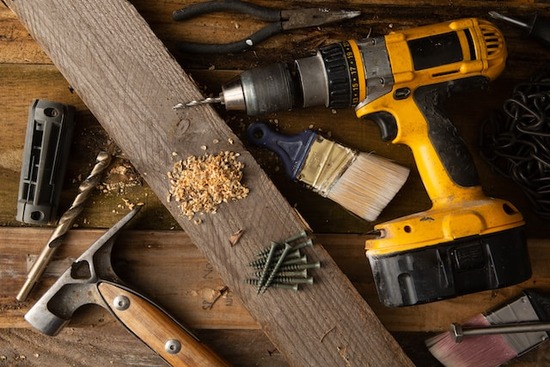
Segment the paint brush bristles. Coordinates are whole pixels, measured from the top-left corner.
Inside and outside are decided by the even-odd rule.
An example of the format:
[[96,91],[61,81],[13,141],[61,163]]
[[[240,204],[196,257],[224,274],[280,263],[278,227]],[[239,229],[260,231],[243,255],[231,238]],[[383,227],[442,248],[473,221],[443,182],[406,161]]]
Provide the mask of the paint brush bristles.
[[279,156],[289,177],[294,180],[300,181],[306,184],[315,192],[334,201],[353,213],[368,221],[374,221],[393,198],[403,185],[408,177],[409,170],[387,159],[371,154],[358,152],[335,142],[324,138],[309,129],[297,135],[289,136],[276,133],[265,124],[256,122],[250,125],[248,132],[249,139],[252,143],[269,148]]
[[[516,357],[519,353],[508,344],[505,338],[501,335],[471,336],[459,343],[458,344],[450,331],[436,336],[426,341],[427,346],[432,355],[440,361],[445,367],[481,367],[498,366]],[[486,326],[490,325],[483,315],[479,315],[468,321],[468,324],[474,326]]]
[[357,215],[369,221],[374,221],[382,211],[389,203],[405,183],[409,173],[408,169],[393,162],[385,158],[372,154],[362,153],[358,153],[356,157],[338,180],[334,182],[332,186],[325,196],[338,203]]

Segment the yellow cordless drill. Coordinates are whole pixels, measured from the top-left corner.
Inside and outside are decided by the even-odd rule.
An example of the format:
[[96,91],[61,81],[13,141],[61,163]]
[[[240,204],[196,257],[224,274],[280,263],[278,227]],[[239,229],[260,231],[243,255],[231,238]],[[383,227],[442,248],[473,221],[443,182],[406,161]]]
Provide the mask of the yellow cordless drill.
[[374,226],[379,238],[366,241],[366,248],[381,302],[388,306],[405,306],[433,301],[488,289],[494,289],[522,282],[532,276],[525,238],[523,217],[510,202],[484,196],[472,158],[454,126],[440,109],[441,102],[455,91],[484,87],[501,73],[505,66],[507,52],[502,33],[488,21],[468,18],[396,32],[360,41],[351,40],[323,47],[313,56],[296,60],[292,66],[280,63],[243,72],[238,78],[222,87],[222,92],[216,101],[225,104],[227,109],[246,110],[248,114],[254,115],[301,106],[325,105],[332,108],[355,107],[357,116],[375,121],[380,127],[382,138],[395,144],[406,144],[411,148],[424,185],[433,204],[431,209]]

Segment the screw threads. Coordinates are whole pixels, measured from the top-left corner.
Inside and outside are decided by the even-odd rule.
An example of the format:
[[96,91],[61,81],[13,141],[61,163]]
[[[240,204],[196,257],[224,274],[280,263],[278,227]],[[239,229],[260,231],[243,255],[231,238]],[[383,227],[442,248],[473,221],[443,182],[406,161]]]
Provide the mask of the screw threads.
[[[281,268],[277,275],[279,277],[297,277],[306,278],[308,275],[307,269],[305,269],[297,271],[282,271],[282,266]],[[259,271],[254,273],[255,276],[259,278],[262,274],[263,273]]]
[[313,277],[309,277],[303,278],[295,277],[277,276],[273,278],[273,281],[282,284],[313,284],[314,280],[313,281]]
[[[296,291],[300,290],[299,289],[299,285],[297,284],[283,284],[276,281],[273,281],[270,286],[275,287],[273,288],[290,289]],[[259,283],[259,279],[250,278],[252,279],[247,279],[245,280],[246,284],[254,285],[258,285]]]
[[[269,255],[269,253],[264,257],[260,258],[253,261],[249,263],[249,266],[256,267],[256,266],[263,267],[267,261],[267,259]],[[301,257],[301,254],[298,249],[294,251],[289,253],[286,257],[287,261],[288,260],[296,259]],[[283,249],[276,249],[273,255],[275,258],[279,258],[282,254],[283,253]],[[279,246],[281,245],[274,242],[271,243],[273,244],[277,244],[275,245]]]
[[300,270],[311,269],[320,268],[321,265],[319,261],[314,263],[297,264],[293,264],[282,266],[280,270],[284,272],[287,271],[296,271]]

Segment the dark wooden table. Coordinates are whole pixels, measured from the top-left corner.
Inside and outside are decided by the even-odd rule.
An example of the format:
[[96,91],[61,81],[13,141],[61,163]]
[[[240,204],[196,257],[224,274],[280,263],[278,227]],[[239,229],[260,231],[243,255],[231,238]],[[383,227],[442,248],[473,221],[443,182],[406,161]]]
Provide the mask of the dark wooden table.
[[[28,254],[37,254],[52,229],[24,226],[15,220],[17,194],[28,107],[34,98],[44,98],[76,106],[78,120],[62,197],[62,207],[67,208],[75,194],[80,180],[88,174],[98,149],[110,145],[110,138],[50,60],[7,7],[0,6],[0,125],[0,305],[0,366],[65,365],[163,365],[163,361],[129,334],[104,311],[96,308],[84,309],[65,331],[55,338],[45,337],[31,330],[22,318],[31,303],[17,303],[15,297],[26,271]],[[453,321],[462,321],[503,301],[527,287],[549,288],[550,229],[544,220],[535,215],[531,206],[515,184],[491,171],[478,152],[479,127],[493,109],[499,108],[517,83],[525,80],[548,60],[550,51],[533,40],[524,38],[518,29],[498,22],[507,40],[509,55],[506,71],[487,91],[472,91],[450,99],[448,110],[474,156],[486,194],[511,200],[525,216],[534,271],[532,279],[520,285],[492,292],[483,292],[446,301],[402,309],[389,309],[379,304],[364,251],[365,234],[375,225],[358,219],[335,204],[286,179],[274,155],[252,148],[252,153],[284,196],[304,218],[340,267],[417,366],[439,366],[423,345],[427,337],[443,330]],[[187,236],[139,174],[121,152],[88,203],[65,247],[56,258],[37,294],[50,286],[65,264],[85,249],[87,244],[127,212],[127,203],[145,202],[147,211],[116,249],[115,256],[126,265],[120,270],[124,276],[197,331],[201,338],[232,363],[239,366],[286,366],[286,362],[231,290],[224,290],[224,282]],[[345,39],[386,34],[390,31],[462,17],[488,18],[487,11],[495,10],[523,19],[537,12],[550,16],[550,9],[545,2],[515,1],[499,2],[457,1],[352,1],[348,2],[312,1],[308,2],[258,1],[263,5],[282,8],[320,6],[331,8],[342,7],[361,10],[363,14],[353,21],[312,29],[292,31],[272,38],[243,54],[212,56],[183,55],[174,48],[178,40],[223,42],[242,38],[262,25],[249,17],[215,14],[180,23],[171,22],[171,12],[188,4],[183,1],[154,1],[136,0],[131,2],[181,65],[204,91],[205,95],[217,95],[221,85],[242,70],[305,56],[318,46]],[[379,218],[380,222],[428,208],[429,203],[408,148],[382,142],[375,125],[357,120],[353,110],[330,111],[323,107],[268,115],[265,119],[276,121],[283,132],[294,133],[312,126],[344,144],[363,151],[374,151],[411,168],[411,176],[402,190]],[[218,112],[237,135],[245,141],[244,129],[254,118],[218,107]],[[543,346],[514,362],[514,366],[550,366],[550,348]]]

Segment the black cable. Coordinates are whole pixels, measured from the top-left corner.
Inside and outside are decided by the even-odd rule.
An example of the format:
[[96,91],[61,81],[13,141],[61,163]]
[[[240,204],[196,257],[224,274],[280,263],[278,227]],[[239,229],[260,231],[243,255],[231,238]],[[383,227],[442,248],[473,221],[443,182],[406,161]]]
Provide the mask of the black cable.
[[481,135],[481,155],[496,172],[512,180],[519,185],[533,206],[536,214],[545,219],[550,218],[550,64],[533,75],[528,82],[520,83],[514,88],[512,97],[504,102],[501,110],[496,111],[482,124]]

